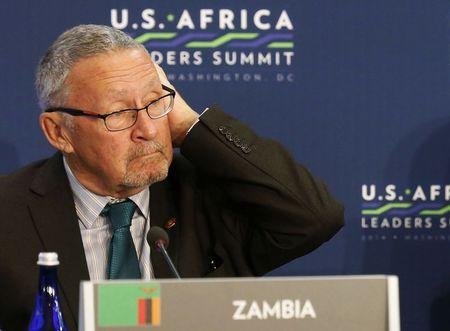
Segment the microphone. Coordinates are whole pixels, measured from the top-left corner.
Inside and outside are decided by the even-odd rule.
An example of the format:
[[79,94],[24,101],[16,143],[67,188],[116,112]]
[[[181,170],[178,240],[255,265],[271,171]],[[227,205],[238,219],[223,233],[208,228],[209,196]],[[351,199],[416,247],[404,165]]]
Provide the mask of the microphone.
[[163,228],[156,226],[152,226],[147,235],[147,241],[150,246],[151,247],[162,253],[164,258],[175,277],[179,279],[181,278],[173,263],[166,250],[169,244],[169,238],[167,233]]

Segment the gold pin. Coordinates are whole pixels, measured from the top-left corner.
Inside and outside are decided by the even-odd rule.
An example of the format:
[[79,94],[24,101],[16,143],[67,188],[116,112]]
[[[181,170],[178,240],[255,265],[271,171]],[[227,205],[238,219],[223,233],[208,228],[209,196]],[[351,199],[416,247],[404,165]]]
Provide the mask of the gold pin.
[[174,217],[170,218],[164,225],[164,228],[167,230],[171,229],[174,225],[175,227],[176,222],[176,218]]

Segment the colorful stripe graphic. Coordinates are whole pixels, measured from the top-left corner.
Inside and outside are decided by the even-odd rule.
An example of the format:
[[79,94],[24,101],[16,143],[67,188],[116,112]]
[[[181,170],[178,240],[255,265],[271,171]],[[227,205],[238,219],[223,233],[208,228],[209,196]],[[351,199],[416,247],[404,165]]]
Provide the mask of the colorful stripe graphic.
[[204,39],[209,40],[207,39],[215,38],[217,34],[213,33],[187,33],[187,34],[180,36],[169,41],[150,41],[147,45],[153,48],[169,48],[180,47],[187,43],[188,42],[193,41],[197,41],[200,39]]
[[150,33],[145,33],[135,37],[135,40],[149,47],[155,48],[168,48],[181,47],[197,49],[212,49],[221,47],[240,48],[260,48],[265,46],[271,49],[292,49],[294,45],[292,33],[269,33],[265,35],[260,35],[259,33],[245,32],[231,32],[219,36],[215,33],[203,32],[191,32],[180,35],[174,32],[154,32]]
[[289,42],[285,42],[293,45],[292,38],[293,40],[293,34],[289,33],[270,33],[257,39],[252,41],[244,41],[246,42],[238,41],[234,41],[229,43],[228,46],[233,47],[248,48],[252,48],[261,47],[268,43],[269,43],[267,47],[272,48],[270,45],[274,44],[278,42],[282,43],[281,40],[289,40]]
[[414,215],[437,216],[441,216],[446,214],[450,212],[450,205],[446,205],[445,203],[435,203],[437,202],[413,204],[409,202],[407,203],[389,203],[385,204],[377,203],[364,203],[361,210],[362,215],[380,215],[384,214],[389,215],[396,215],[400,216],[407,215]]
[[383,206],[382,207],[372,210],[362,210],[362,214],[365,215],[379,215],[384,213],[392,209],[397,208],[408,208],[413,204],[409,203],[390,203]]
[[424,210],[420,212],[420,215],[443,215],[449,212],[450,212],[450,205],[447,205],[447,206],[437,210]]
[[140,37],[135,38],[136,41],[140,43],[145,43],[153,39],[171,39],[175,37],[176,37],[177,33],[145,33],[139,36]]
[[186,48],[216,48],[229,42],[236,39],[243,39],[247,40],[252,39],[258,37],[258,33],[228,33],[224,35],[211,41],[202,41],[190,42],[186,44]]
[[154,326],[160,326],[160,298],[147,299],[145,298],[139,298],[138,303],[138,324],[141,326],[151,325]]
[[271,42],[267,47],[267,48],[271,48],[282,49],[282,48],[286,49],[290,49],[294,47],[294,46],[293,42]]

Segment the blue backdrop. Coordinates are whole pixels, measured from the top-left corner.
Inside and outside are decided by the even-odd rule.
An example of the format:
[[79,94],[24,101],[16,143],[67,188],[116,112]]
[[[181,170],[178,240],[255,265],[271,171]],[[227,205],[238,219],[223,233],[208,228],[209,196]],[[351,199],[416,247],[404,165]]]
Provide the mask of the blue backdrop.
[[0,126],[0,173],[8,173],[34,160],[48,156],[52,153],[37,123],[39,112],[33,86],[35,66],[47,48],[61,32],[77,24],[90,23],[112,25],[129,33],[147,46],[156,60],[165,68],[176,87],[198,111],[213,103],[218,103],[226,110],[250,124],[258,133],[278,139],[290,149],[298,161],[305,164],[328,183],[331,191],[346,205],[346,227],[330,242],[311,254],[275,271],[277,275],[365,274],[397,274],[400,278],[402,325],[404,330],[450,330],[450,180],[449,63],[449,2],[417,0],[378,1],[362,0],[330,1],[324,0],[228,2],[210,1],[60,1],[10,1],[1,2],[0,15],[1,33],[0,37],[1,57],[0,91],[2,103]]

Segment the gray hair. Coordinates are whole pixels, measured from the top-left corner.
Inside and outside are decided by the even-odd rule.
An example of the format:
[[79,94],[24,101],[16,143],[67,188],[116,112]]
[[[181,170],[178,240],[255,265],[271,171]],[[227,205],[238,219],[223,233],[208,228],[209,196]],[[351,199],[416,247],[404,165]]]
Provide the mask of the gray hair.
[[68,94],[68,90],[65,84],[66,79],[73,65],[80,59],[117,50],[124,49],[140,48],[146,51],[144,46],[125,33],[108,26],[98,25],[79,25],[68,30],[61,34],[53,44],[49,48],[39,63],[36,72],[36,80],[35,84],[40,107],[44,110],[50,107],[62,106]]

